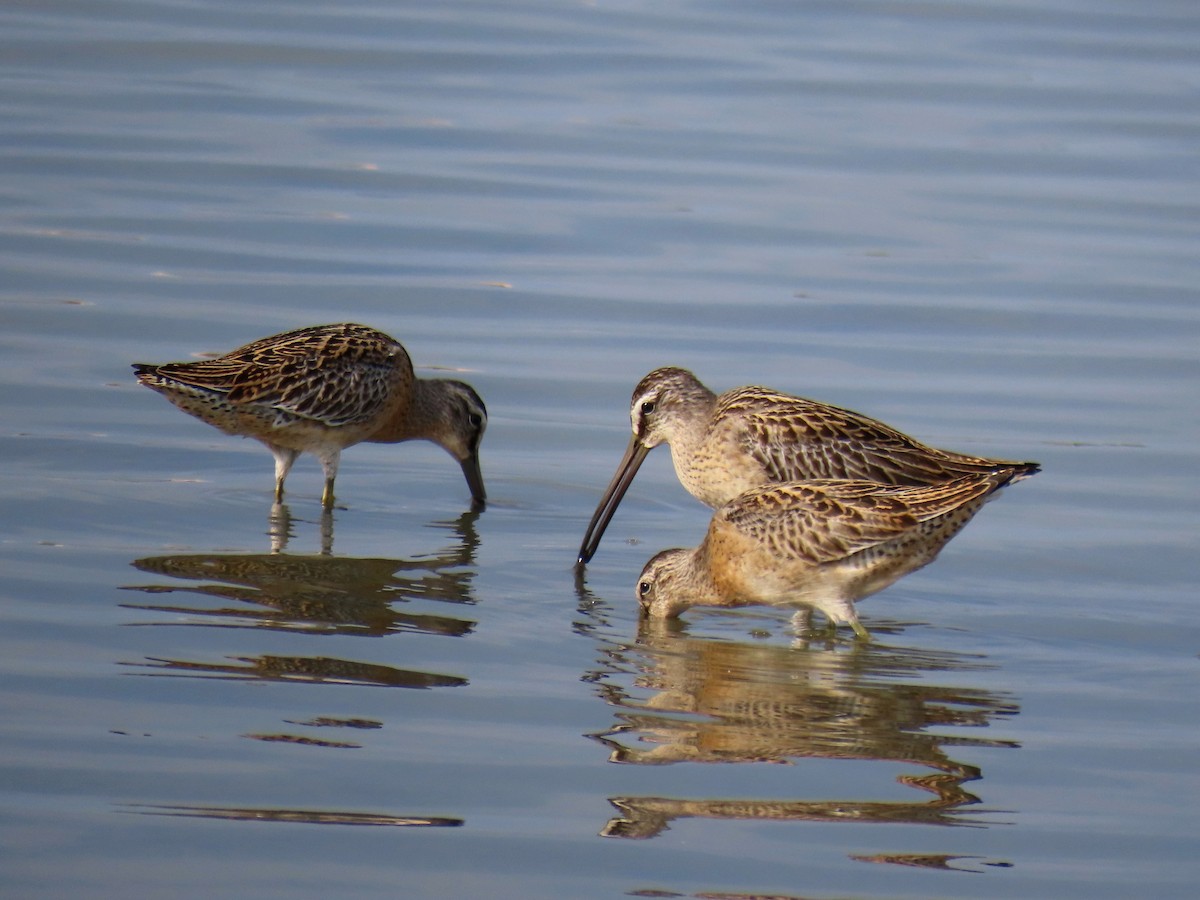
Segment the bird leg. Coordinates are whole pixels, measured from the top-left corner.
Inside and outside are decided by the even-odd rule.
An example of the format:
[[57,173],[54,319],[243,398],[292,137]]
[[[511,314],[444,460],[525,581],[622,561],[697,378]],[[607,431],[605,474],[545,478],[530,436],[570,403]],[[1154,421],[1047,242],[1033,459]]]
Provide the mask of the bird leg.
[[831,625],[835,627],[839,624],[847,624],[852,628],[858,640],[869,643],[872,639],[870,633],[861,623],[854,607],[853,601],[844,600],[839,602],[832,608],[825,611]]
[[271,450],[275,459],[275,502],[281,502],[284,494],[284,483],[289,472],[301,452],[293,449],[267,443],[267,447]]
[[332,509],[334,502],[334,482],[338,471],[340,455],[340,450],[335,450],[319,452],[317,454],[324,471],[324,487],[322,497],[322,505],[327,509]]
[[[836,632],[837,625],[849,625],[859,640],[869,643],[872,639],[869,632],[860,622],[855,609],[853,601],[842,597],[826,597],[816,598],[809,597],[814,607],[825,615],[830,632]],[[799,624],[802,620],[805,627],[812,627],[812,611],[810,607],[807,611],[807,618],[799,619],[803,611],[796,613],[792,623]]]

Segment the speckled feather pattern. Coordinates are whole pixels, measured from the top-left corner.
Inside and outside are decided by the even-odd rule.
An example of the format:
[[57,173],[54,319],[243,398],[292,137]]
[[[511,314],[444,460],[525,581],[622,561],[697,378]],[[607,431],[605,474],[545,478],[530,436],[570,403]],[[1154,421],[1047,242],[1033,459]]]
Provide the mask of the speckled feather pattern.
[[816,479],[859,479],[890,485],[924,486],[965,475],[1011,468],[1020,476],[1037,470],[1036,464],[978,457],[930,447],[881,422],[846,409],[757,386],[739,387],[717,397],[686,370],[673,367],[655,370],[645,377],[634,391],[632,409],[636,417],[647,398],[652,398],[660,421],[652,430],[669,445],[683,486],[708,505],[716,507],[756,485]]
[[713,419],[740,422],[741,443],[747,455],[760,465],[769,482],[786,482],[816,478],[860,479],[895,485],[925,485],[963,475],[991,471],[1000,465],[1013,466],[1014,462],[986,459],[929,447],[881,422],[842,408],[757,387],[744,387],[720,396]]
[[[981,500],[1012,478],[1004,473],[968,476],[936,485],[916,488],[888,487],[865,481],[820,480],[765,486],[749,491],[718,510],[709,529],[729,526],[782,562],[794,560],[817,566],[842,560],[862,551],[937,533],[938,520]],[[929,522],[936,526],[928,530],[920,526]]]
[[1013,481],[1039,472],[1039,464],[971,456],[928,446],[883,423],[849,410],[757,386],[739,387],[717,396],[686,369],[665,366],[649,373],[635,386],[630,404],[631,439],[620,465],[596,508],[579,548],[578,565],[589,563],[617,507],[650,449],[668,443],[677,477],[687,492],[714,509],[764,484],[793,483],[818,479],[861,480],[885,486],[919,487],[938,484],[966,476],[1007,471]]
[[223,419],[233,408],[252,413],[278,428],[306,421],[333,429],[377,420],[387,409],[407,401],[414,378],[411,362],[403,346],[382,332],[360,325],[348,323],[305,328],[261,339],[214,359],[142,367],[138,380],[174,399],[176,394],[190,394],[189,413],[207,402],[213,405],[212,414],[200,417],[224,430]]
[[420,438],[438,443],[460,463],[476,504],[484,502],[485,494],[477,451],[486,426],[487,412],[479,395],[464,382],[442,379],[416,379],[408,353],[398,341],[375,329],[352,322],[308,327],[259,339],[215,359],[158,365],[134,364],[138,382],[162,394],[182,410],[227,433],[258,439],[270,449],[276,460],[276,499],[280,501],[288,472],[301,452],[310,452],[319,458],[325,473],[324,505],[331,506],[341,450],[363,441],[393,443]]
[[867,636],[857,617],[853,604],[932,561],[944,547],[974,516],[993,493],[1016,478],[1016,470],[1006,469],[972,474],[935,485],[915,487],[884,485],[865,481],[821,479],[753,488],[716,510],[702,543],[693,550],[674,549],[661,552],[646,563],[638,584],[639,601],[645,614],[668,619],[694,606],[736,607],[757,604],[786,604],[819,609],[834,622],[850,624],[861,637]]

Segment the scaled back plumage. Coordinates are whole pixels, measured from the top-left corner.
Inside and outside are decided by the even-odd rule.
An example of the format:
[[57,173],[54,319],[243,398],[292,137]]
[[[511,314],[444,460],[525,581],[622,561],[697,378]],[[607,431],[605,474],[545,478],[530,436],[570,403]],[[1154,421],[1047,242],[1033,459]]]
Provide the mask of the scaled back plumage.
[[478,460],[478,445],[486,426],[486,410],[477,393],[464,382],[416,379],[408,353],[400,343],[381,331],[353,322],[303,328],[255,340],[219,357],[183,363],[133,364],[139,382],[162,394],[182,410],[227,433],[252,437],[267,445],[276,458],[276,500],[282,497],[284,480],[299,454],[310,451],[319,458],[325,471],[324,505],[332,505],[332,490],[342,449],[364,441],[389,443],[424,438],[440,444],[460,462],[476,503],[483,503],[485,496]]
[[632,436],[617,471],[598,504],[580,547],[578,563],[587,563],[594,554],[608,524],[647,453],[654,447],[667,442],[680,484],[713,509],[760,485],[819,479],[857,479],[895,486],[931,485],[969,475],[983,475],[1007,469],[1014,481],[1040,471],[1037,463],[984,458],[930,447],[883,423],[850,410],[758,386],[736,388],[717,396],[685,368],[657,368],[641,379],[632,394],[630,408]]

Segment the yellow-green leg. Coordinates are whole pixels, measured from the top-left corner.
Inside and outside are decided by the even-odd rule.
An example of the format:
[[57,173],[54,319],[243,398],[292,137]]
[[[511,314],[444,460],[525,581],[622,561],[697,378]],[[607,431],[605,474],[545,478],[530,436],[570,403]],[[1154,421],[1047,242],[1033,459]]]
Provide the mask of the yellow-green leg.
[[858,639],[865,642],[870,642],[872,639],[868,630],[867,630],[856,617],[849,622]]
[[322,505],[327,509],[332,509],[334,502],[334,484],[339,465],[340,455],[339,449],[334,451],[318,452],[317,455],[322,465],[324,474],[324,487],[322,497]]
[[300,454],[300,451],[271,444],[266,444],[275,457],[275,502],[281,502],[284,494],[284,483],[291,468]]

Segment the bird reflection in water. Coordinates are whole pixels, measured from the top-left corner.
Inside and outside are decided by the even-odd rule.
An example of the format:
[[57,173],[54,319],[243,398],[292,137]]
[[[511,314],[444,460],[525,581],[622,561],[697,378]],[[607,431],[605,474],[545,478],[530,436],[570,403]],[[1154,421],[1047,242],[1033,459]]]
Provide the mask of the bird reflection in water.
[[[656,836],[680,818],[898,822],[949,825],[981,825],[986,820],[963,813],[981,801],[961,785],[982,777],[978,767],[949,757],[946,747],[1014,748],[1019,745],[1007,740],[934,733],[939,728],[987,727],[1020,711],[1011,697],[974,687],[959,688],[927,683],[929,674],[987,668],[986,662],[961,654],[873,644],[843,652],[695,637],[680,622],[642,620],[634,644],[602,644],[602,667],[584,677],[595,685],[599,696],[617,709],[615,725],[589,736],[607,746],[613,763],[662,766],[677,763],[792,763],[801,758],[868,760],[924,766],[934,772],[901,775],[897,781],[933,795],[932,799],[910,802],[885,801],[765,799],[689,799],[653,796],[626,796],[609,798],[620,813],[601,832],[606,836],[644,839]],[[585,602],[580,608],[593,623],[603,615],[602,609]],[[595,635],[602,629],[592,626],[581,629]]]
[[[455,534],[451,545],[434,554],[408,559],[338,557],[327,554],[293,554],[278,552],[259,554],[183,554],[141,558],[131,563],[138,570],[179,580],[184,583],[127,585],[123,589],[156,595],[180,593],[240,603],[246,606],[127,603],[122,608],[187,617],[182,623],[178,620],[131,623],[141,625],[264,629],[291,633],[378,636],[409,632],[458,637],[469,634],[476,623],[458,616],[401,611],[395,605],[420,599],[458,605],[473,605],[474,556],[478,545],[475,510],[437,526]],[[464,678],[320,656],[263,656],[204,663],[148,657],[144,663],[123,663],[156,670],[147,674],[360,684],[423,688],[466,684]]]
[[376,636],[408,631],[454,636],[469,634],[476,623],[452,615],[401,612],[394,605],[416,599],[463,605],[473,604],[472,588],[474,555],[479,542],[474,523],[479,513],[472,511],[449,523],[436,524],[455,533],[455,543],[433,555],[409,559],[337,557],[325,554],[185,554],[147,557],[131,562],[139,571],[175,578],[187,584],[126,585],[123,589],[151,594],[183,593],[235,601],[247,607],[222,607],[123,603],[124,608],[198,617],[211,627],[240,627],[311,633],[362,634]]
[[128,804],[120,808],[124,811],[144,815],[178,817],[190,817],[236,821],[388,827],[459,827],[465,822],[459,818],[420,816],[401,816],[385,814],[320,810],[304,810],[269,808],[245,808],[175,805]]
[[910,867],[946,871],[978,872],[983,870],[970,865],[999,868],[1010,868],[1012,864],[1004,860],[986,859],[975,855],[922,853],[887,853],[871,855],[851,854],[850,858],[860,862],[885,863]]
[[[268,536],[270,537],[272,554],[286,551],[289,541],[295,536],[295,521],[287,504],[276,501],[271,507],[268,522]],[[319,530],[321,546],[321,555],[332,555],[334,532],[334,522],[333,509],[322,506],[319,522]]]
[[162,671],[142,674],[169,674],[232,679],[300,682],[330,684],[350,684],[423,689],[437,687],[466,685],[468,681],[462,677],[395,668],[390,666],[326,657],[301,657],[264,655],[257,657],[236,657],[226,664],[189,662],[148,657],[145,663],[122,663],[122,665],[139,665]]

